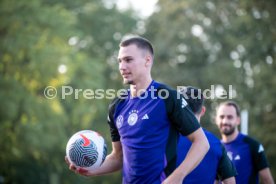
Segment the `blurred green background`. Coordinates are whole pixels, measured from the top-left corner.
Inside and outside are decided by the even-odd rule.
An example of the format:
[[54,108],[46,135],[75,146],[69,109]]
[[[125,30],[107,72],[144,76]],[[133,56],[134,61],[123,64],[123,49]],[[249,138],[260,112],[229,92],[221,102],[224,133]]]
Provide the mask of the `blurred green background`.
[[[81,92],[76,97],[72,95],[62,98],[62,86],[70,86],[74,89],[123,89],[116,59],[119,41],[127,34],[139,34],[151,40],[155,48],[155,62],[153,72],[154,78],[173,87],[190,85],[205,89],[213,89],[218,93],[223,89],[231,93],[242,109],[247,109],[249,113],[249,134],[263,143],[271,166],[272,174],[276,177],[276,112],[276,77],[275,73],[276,41],[276,0],[257,1],[259,0],[243,1],[233,0],[229,1],[211,0],[207,1],[193,0],[158,0],[154,13],[147,17],[142,17],[134,10],[118,10],[115,0],[79,0],[75,1],[63,0],[0,0],[0,135],[0,183],[23,184],[56,184],[89,183],[106,184],[121,183],[121,176],[120,172],[101,177],[87,178],[75,174],[70,171],[64,161],[66,143],[72,134],[83,129],[92,129],[101,133],[108,143],[108,152],[111,151],[109,128],[106,122],[108,104],[111,99],[85,99]],[[216,95],[211,99],[207,99],[206,104],[208,109],[202,125],[219,136],[218,131],[211,117],[215,106],[221,99]],[[44,95],[44,89],[48,86],[56,87],[58,94],[55,99],[47,99]]]

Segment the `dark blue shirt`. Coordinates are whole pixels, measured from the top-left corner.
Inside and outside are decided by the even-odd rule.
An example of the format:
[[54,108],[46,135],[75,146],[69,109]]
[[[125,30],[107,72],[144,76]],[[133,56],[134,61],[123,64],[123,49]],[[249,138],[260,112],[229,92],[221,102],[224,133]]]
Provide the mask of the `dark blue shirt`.
[[263,146],[255,140],[247,136],[240,133],[235,140],[232,141],[228,143],[224,143],[228,155],[236,167],[238,174],[236,177],[236,183],[239,184],[253,184],[259,183],[258,178],[258,172],[263,169],[268,167],[268,163],[265,156]]
[[159,184],[176,168],[176,156],[178,132],[180,132],[184,135],[188,135],[198,129],[200,126],[193,114],[187,107],[187,103],[182,96],[175,91],[157,82],[153,81],[150,85],[145,93],[138,98],[132,98],[128,92],[126,95],[116,99],[110,104],[108,122],[110,126],[112,142],[121,141],[123,152],[123,183],[136,184]]
[[[209,150],[199,165],[188,175],[184,178],[183,184],[214,184],[215,178],[222,180],[232,177],[236,175],[236,171],[234,166],[231,162],[226,153],[225,149],[219,139],[209,132],[205,130],[204,131],[210,145],[210,149]],[[178,144],[177,161],[178,165],[182,163],[188,152],[191,146],[190,140],[183,136],[180,136]]]

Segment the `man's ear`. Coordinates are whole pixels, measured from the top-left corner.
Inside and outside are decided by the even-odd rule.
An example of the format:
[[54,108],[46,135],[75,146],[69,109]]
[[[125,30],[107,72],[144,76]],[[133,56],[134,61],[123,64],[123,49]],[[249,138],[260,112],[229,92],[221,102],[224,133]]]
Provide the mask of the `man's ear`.
[[240,125],[241,123],[241,118],[239,117],[237,117],[237,125]]
[[146,66],[148,67],[152,65],[153,60],[151,56],[149,55],[147,55],[145,59],[146,59],[145,67]]
[[206,111],[206,107],[204,106],[202,106],[200,114],[201,117],[204,116],[204,115]]

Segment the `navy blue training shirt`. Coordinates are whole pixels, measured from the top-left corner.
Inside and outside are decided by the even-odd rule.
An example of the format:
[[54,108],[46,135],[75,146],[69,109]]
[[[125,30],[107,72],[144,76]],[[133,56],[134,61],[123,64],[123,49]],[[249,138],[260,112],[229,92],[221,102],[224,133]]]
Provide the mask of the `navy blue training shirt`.
[[238,174],[236,177],[236,183],[239,184],[248,184],[259,183],[258,174],[259,171],[263,169],[268,167],[268,163],[265,155],[263,146],[255,140],[247,136],[240,133],[239,134],[236,139],[228,143],[223,143],[227,151],[227,153],[229,157],[232,161],[236,167]]
[[187,103],[182,96],[175,91],[162,84],[152,81],[144,94],[140,97],[132,98],[128,92],[126,95],[116,99],[110,104],[109,109],[108,124],[109,122],[110,127],[112,142],[121,141],[123,152],[123,183],[128,184],[160,184],[176,167],[176,163],[177,141],[179,132],[183,135],[188,135],[197,130],[200,126],[197,120],[187,106]]
[[[234,166],[228,157],[224,147],[218,138],[211,133],[206,130],[203,130],[206,136],[210,145],[210,149],[205,156],[198,166],[188,175],[184,178],[183,184],[214,184],[215,179],[223,180],[232,177],[236,175],[236,170]],[[188,152],[191,146],[191,141],[184,136],[180,136],[179,138],[177,155],[177,165],[181,164]]]

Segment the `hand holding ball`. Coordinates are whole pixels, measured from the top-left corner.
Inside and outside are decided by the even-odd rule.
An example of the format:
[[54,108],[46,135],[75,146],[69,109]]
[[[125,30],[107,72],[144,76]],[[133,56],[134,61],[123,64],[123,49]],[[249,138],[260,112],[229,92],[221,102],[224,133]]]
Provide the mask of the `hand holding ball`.
[[90,130],[83,130],[74,134],[69,140],[66,147],[66,155],[68,159],[68,161],[74,165],[77,169],[80,169],[90,171],[94,170],[100,167],[103,162],[104,162],[107,152],[107,147],[104,138],[98,133],[94,131]]

